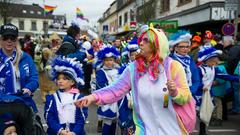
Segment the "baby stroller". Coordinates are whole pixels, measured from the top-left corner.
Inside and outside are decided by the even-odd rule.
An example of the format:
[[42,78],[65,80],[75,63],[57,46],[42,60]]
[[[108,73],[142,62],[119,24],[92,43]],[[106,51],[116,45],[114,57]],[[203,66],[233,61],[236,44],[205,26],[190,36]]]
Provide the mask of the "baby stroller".
[[0,94],[0,115],[3,115],[7,113],[12,115],[13,119],[16,123],[18,132],[19,135],[46,135],[46,134],[42,125],[40,117],[37,115],[35,113],[32,108],[27,105],[24,101],[23,98],[28,98],[26,97],[30,95],[25,95],[21,93],[16,93],[18,94],[10,95],[4,94]]

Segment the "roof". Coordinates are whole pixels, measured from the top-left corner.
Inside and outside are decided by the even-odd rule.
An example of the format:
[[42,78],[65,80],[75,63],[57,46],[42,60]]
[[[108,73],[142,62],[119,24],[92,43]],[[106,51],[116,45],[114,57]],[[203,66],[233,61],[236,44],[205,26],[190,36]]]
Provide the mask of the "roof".
[[10,3],[12,4],[7,4],[9,11],[10,11],[12,12],[8,12],[7,15],[9,17],[27,18],[31,18],[44,19],[53,19],[53,15],[48,15],[46,18],[44,15],[44,9],[37,4],[28,5],[20,4],[16,4]]
[[117,2],[115,1],[117,0],[114,0],[110,5],[110,7]]

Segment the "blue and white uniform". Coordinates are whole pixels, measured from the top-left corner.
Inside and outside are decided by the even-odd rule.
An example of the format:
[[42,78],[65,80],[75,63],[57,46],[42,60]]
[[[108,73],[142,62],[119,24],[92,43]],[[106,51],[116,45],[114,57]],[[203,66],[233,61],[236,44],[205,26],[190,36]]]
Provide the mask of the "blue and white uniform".
[[85,135],[84,127],[85,119],[87,114],[83,112],[87,108],[77,108],[74,104],[75,101],[83,97],[83,95],[81,94],[75,94],[67,92],[63,92],[59,89],[57,92],[53,94],[46,97],[45,112],[44,114],[48,127],[47,131],[48,135],[57,135],[60,133],[61,129],[68,129],[72,132],[73,132],[77,135]]
[[[118,70],[115,68],[108,68],[104,66],[102,68],[96,72],[96,83],[97,89],[99,89],[112,84],[114,80],[116,80],[118,76]],[[117,115],[118,107],[117,102],[114,102],[116,103],[104,105],[99,107],[97,112],[99,117],[105,119],[110,126],[111,124],[113,119],[114,121],[117,117]]]

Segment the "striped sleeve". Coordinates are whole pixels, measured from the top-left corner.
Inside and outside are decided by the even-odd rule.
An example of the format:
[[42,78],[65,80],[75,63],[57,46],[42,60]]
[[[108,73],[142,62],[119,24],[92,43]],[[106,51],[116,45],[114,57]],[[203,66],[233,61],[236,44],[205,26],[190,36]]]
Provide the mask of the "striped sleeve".
[[188,102],[191,98],[192,97],[191,94],[187,81],[185,72],[181,64],[178,62],[174,60],[173,60],[170,66],[171,76],[171,77],[176,84],[177,90],[177,95],[174,97],[172,97],[173,101],[178,104],[181,105],[183,105]]
[[130,71],[129,67],[127,67],[120,76],[119,79],[118,79],[108,86],[100,89],[96,91],[94,91],[92,95],[94,96],[97,102],[97,104],[106,104],[113,103],[121,99],[130,91],[131,85],[130,75]]

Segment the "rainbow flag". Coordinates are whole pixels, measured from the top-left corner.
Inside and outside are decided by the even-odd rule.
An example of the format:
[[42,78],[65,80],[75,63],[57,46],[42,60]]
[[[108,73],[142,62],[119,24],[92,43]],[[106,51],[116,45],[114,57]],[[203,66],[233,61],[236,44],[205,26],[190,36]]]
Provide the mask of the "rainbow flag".
[[84,16],[81,10],[79,9],[81,8],[76,8],[76,17],[82,19],[82,20],[86,20],[88,22],[90,21],[86,18]]
[[58,6],[54,6],[44,5],[44,16],[47,16],[53,13],[53,12],[57,7]]

